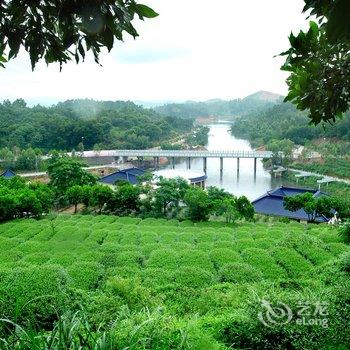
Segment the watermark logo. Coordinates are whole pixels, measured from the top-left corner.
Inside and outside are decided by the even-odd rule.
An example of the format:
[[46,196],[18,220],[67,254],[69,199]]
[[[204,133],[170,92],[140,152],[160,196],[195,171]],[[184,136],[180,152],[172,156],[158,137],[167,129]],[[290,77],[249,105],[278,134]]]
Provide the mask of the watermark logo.
[[281,302],[278,303],[278,305],[272,306],[268,300],[262,300],[261,305],[265,311],[260,311],[258,315],[259,320],[266,326],[270,327],[274,325],[282,325],[291,322],[293,315],[291,308],[287,305]]
[[268,327],[272,327],[278,325],[285,325],[291,323],[303,326],[320,326],[324,328],[328,328],[328,303],[319,301],[315,302],[304,301],[300,301],[297,303],[296,310],[293,311],[291,307],[283,302],[279,302],[273,305],[268,300],[262,300],[261,303],[262,310],[258,314],[258,318],[262,324]]

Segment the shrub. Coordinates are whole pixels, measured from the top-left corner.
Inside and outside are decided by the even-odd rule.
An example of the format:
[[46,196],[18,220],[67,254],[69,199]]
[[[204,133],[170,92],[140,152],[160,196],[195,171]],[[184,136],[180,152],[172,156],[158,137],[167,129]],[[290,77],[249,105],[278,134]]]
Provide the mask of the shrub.
[[309,274],[313,267],[311,263],[305,259],[293,249],[289,248],[280,247],[275,250],[273,254],[276,260],[279,264],[285,268],[288,273],[289,277],[293,278],[297,278],[302,277]]
[[128,305],[129,308],[133,309],[137,308],[140,309],[147,306],[151,306],[150,301],[151,298],[149,290],[142,286],[140,280],[133,278],[112,277],[107,280],[105,289],[108,294],[112,295],[121,299],[123,303]]
[[105,276],[105,271],[103,265],[99,264],[95,262],[87,262],[81,261],[83,262],[76,262],[68,268],[67,268],[69,275],[72,279],[72,284],[75,288],[80,289],[89,290],[93,290],[98,288],[104,280]]
[[68,305],[67,292],[68,281],[66,272],[60,267],[52,265],[44,265],[39,267],[17,268],[2,271],[1,275],[0,292],[0,308],[1,318],[7,318],[15,322],[23,323],[29,321],[33,326],[42,327],[51,326],[53,321],[57,318],[57,314],[62,313]]
[[350,252],[347,252],[340,256],[340,262],[341,270],[347,272],[349,275],[350,273]]
[[209,255],[213,263],[215,268],[217,269],[224,265],[224,264],[240,262],[242,261],[242,259],[239,253],[233,250],[225,248],[216,248],[211,251]]
[[348,244],[350,244],[350,220],[340,225],[339,232],[339,234],[344,242]]
[[248,248],[242,252],[242,256],[245,262],[254,267],[258,269],[263,273],[264,277],[271,279],[278,279],[286,277],[286,272],[278,265],[276,263],[272,256],[265,250],[256,248]]
[[345,252],[350,251],[349,247],[342,243],[328,243],[327,246],[329,250],[333,255],[337,256]]
[[181,286],[195,288],[199,288],[211,285],[214,281],[214,276],[209,272],[203,269],[196,267],[181,266],[173,272],[174,281]]
[[248,264],[242,263],[229,263],[231,264],[226,264],[221,267],[218,272],[220,281],[222,282],[241,283],[245,283],[256,282],[260,281],[263,277],[262,272]]
[[159,249],[152,252],[151,253],[148,261],[147,262],[147,267],[159,268],[170,269],[174,269],[178,268],[179,264],[179,255],[176,251],[168,249]]

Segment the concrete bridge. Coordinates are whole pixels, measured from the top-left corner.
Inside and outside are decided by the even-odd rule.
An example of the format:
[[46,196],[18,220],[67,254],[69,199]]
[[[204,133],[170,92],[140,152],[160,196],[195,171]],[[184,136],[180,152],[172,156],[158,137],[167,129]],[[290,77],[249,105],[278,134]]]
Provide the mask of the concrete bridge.
[[203,158],[203,169],[206,173],[207,167],[207,158],[220,158],[220,171],[223,172],[223,158],[237,158],[237,171],[239,171],[240,158],[249,158],[254,159],[254,171],[256,174],[257,163],[257,159],[272,158],[273,153],[268,151],[244,151],[236,150],[238,151],[217,150],[213,151],[203,150],[163,150],[153,149],[151,150],[109,150],[77,152],[76,155],[79,155],[83,158],[114,157],[112,158],[121,157],[125,158],[132,157],[138,157],[141,161],[144,158],[154,158],[154,167],[157,169],[159,165],[159,157],[165,157],[172,160],[172,168],[175,168],[175,158],[187,158],[187,165],[188,169],[191,169],[191,158]]

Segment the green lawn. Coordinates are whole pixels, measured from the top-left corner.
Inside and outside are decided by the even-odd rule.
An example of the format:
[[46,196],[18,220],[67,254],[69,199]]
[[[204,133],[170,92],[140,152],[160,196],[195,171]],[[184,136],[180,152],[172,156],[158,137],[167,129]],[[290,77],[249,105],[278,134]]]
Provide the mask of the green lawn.
[[[0,225],[0,305],[1,315],[25,327],[36,326],[36,332],[43,330],[50,332],[59,315],[71,315],[80,308],[93,333],[98,336],[107,331],[112,332],[116,349],[237,349],[285,349],[324,348],[330,344],[339,344],[348,337],[345,325],[338,324],[344,312],[339,310],[339,302],[349,288],[342,282],[344,277],[340,271],[338,257],[350,250],[339,238],[335,229],[325,225],[314,226],[295,223],[245,223],[229,226],[215,222],[195,224],[186,222],[106,216],[75,216],[58,216],[52,221],[46,219],[13,221]],[[318,326],[277,325],[271,328],[263,326],[258,319],[261,298],[277,303],[282,300],[295,310],[297,301],[325,301],[330,303],[329,318],[333,323],[327,329]],[[10,332],[3,324],[0,329],[3,338],[11,339]]]

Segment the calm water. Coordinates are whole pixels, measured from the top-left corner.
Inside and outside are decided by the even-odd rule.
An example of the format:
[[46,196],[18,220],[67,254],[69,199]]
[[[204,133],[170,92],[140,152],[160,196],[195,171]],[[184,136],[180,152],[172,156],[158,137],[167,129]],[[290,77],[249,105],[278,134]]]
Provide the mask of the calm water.
[[[223,188],[229,192],[238,196],[245,195],[251,200],[255,199],[269,190],[275,188],[280,185],[280,179],[274,179],[268,171],[264,170],[261,160],[257,160],[257,169],[256,176],[254,176],[254,159],[240,159],[240,171],[237,175],[237,159],[224,159],[222,178],[220,175],[220,159],[214,158],[207,158],[207,186],[215,186]],[[231,124],[219,123],[210,125],[210,129],[208,143],[206,147],[209,150],[252,150],[249,141],[238,139],[230,134]],[[203,163],[202,159],[191,159],[191,170],[203,170]],[[176,165],[176,169],[187,169],[186,160],[180,160]],[[171,168],[170,164],[165,168]]]

